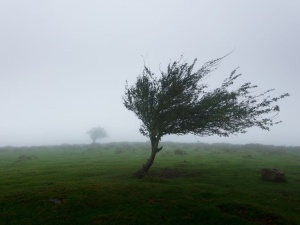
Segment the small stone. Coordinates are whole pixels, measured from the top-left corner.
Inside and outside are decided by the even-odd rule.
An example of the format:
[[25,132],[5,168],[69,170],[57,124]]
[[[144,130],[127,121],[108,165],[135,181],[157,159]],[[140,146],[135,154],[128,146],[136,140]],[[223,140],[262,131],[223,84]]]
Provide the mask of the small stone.
[[48,199],[48,202],[55,204],[62,204],[63,200],[61,199],[51,198],[53,199]]
[[284,172],[273,168],[274,169],[264,168],[263,168],[261,172],[261,178],[266,181],[280,182],[284,182],[286,181],[285,174]]

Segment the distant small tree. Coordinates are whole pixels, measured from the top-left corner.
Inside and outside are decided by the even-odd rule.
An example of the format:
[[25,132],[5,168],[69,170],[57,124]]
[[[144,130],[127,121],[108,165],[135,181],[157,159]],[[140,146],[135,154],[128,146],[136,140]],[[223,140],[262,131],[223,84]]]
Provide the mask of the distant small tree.
[[242,74],[236,74],[236,68],[227,79],[225,79],[220,87],[210,91],[206,91],[207,85],[202,83],[211,72],[215,70],[224,57],[205,63],[201,68],[194,72],[194,67],[196,63],[196,58],[191,65],[184,63],[180,60],[169,64],[166,72],[161,71],[161,78],[156,78],[149,68],[145,66],[142,73],[137,79],[135,85],[129,87],[126,82],[125,91],[125,96],[123,96],[124,105],[128,110],[133,111],[138,118],[142,121],[140,132],[145,136],[149,137],[151,142],[151,152],[150,157],[142,167],[135,175],[142,177],[147,174],[154,161],[156,154],[163,149],[159,145],[161,138],[165,135],[173,134],[182,135],[189,133],[200,136],[209,136],[213,135],[226,136],[238,133],[245,133],[247,128],[256,126],[264,130],[269,130],[269,127],[282,121],[275,121],[275,117],[279,111],[279,106],[272,104],[289,95],[288,93],[272,98],[268,95],[273,89],[264,92],[260,94],[255,95],[257,86],[253,85],[249,82],[242,85],[236,89],[232,88],[233,82]]
[[105,128],[100,127],[96,127],[91,129],[87,132],[92,140],[93,145],[95,142],[96,144],[96,140],[99,139],[106,137],[108,137],[108,136],[105,130],[103,129]]

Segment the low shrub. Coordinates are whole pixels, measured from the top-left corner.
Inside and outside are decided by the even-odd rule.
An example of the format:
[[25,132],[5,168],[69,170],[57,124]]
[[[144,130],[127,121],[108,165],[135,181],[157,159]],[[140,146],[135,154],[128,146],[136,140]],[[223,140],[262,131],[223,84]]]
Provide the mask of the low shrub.
[[177,155],[187,155],[186,151],[178,149],[176,149],[175,151],[174,149],[174,154]]

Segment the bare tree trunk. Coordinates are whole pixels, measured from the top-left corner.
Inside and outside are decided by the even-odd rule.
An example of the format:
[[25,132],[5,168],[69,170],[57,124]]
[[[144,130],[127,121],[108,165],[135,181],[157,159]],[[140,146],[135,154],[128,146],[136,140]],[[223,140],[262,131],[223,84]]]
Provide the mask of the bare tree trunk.
[[153,164],[156,155],[161,149],[162,151],[162,147],[158,148],[158,146],[160,138],[154,137],[152,137],[151,140],[151,153],[150,157],[146,162],[146,163],[142,165],[141,169],[139,170],[135,173],[135,176],[139,178],[142,178],[148,175],[148,172],[150,168]]

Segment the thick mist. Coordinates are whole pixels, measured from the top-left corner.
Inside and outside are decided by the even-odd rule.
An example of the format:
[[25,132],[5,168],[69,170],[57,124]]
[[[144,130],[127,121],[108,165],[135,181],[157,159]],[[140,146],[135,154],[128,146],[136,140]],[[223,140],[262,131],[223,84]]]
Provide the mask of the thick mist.
[[107,2],[101,1],[20,1],[13,0],[0,2],[0,146],[12,145],[17,146],[74,144],[91,143],[87,130],[101,125],[109,135],[99,142],[138,141],[149,141],[139,133],[140,121],[124,107],[122,99],[125,83],[133,84],[143,68],[144,63],[159,75],[160,70],[165,71],[169,62],[179,59],[181,54],[189,63],[198,58],[195,70],[205,62],[225,55],[233,51],[221,64],[219,68],[205,81],[212,88],[218,87],[236,66],[243,75],[235,83],[240,84],[248,81],[257,85],[260,92],[274,88],[273,96],[288,92],[291,96],[279,102],[281,111],[277,119],[283,122],[271,128],[269,132],[255,128],[249,129],[248,133],[226,138],[213,137],[175,136],[164,137],[162,141],[199,142],[227,142],[235,144],[257,143],[276,145],[300,145],[298,132],[300,111],[298,103],[300,96],[299,84],[300,32],[300,2],[258,1],[244,2],[231,0],[222,2],[212,1],[158,1],[144,2],[132,0]]

